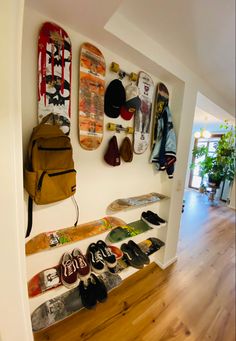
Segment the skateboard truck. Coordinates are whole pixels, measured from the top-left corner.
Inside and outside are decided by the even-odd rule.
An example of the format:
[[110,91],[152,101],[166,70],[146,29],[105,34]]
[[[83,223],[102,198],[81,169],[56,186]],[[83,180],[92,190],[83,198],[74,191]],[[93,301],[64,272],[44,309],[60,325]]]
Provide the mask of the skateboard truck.
[[115,131],[119,133],[122,132],[124,132],[128,134],[133,134],[134,130],[133,127],[124,127],[121,125],[120,124],[108,123],[107,125],[107,129],[110,131]]
[[122,79],[127,76],[130,80],[136,82],[138,77],[139,76],[135,73],[134,72],[128,73],[125,71],[120,69],[120,68],[119,64],[118,64],[114,62],[112,62],[110,68],[110,70],[116,73],[118,73],[118,74],[120,78],[121,79]]

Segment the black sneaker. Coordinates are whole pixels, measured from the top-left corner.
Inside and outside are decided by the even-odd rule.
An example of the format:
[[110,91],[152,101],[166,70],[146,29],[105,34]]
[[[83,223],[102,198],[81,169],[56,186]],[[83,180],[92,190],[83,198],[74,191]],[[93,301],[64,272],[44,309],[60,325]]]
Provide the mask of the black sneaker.
[[136,268],[141,269],[142,269],[144,265],[140,258],[138,257],[137,256],[133,250],[128,244],[125,243],[121,245],[121,249],[123,253],[123,257],[127,263],[129,265]]
[[79,284],[78,289],[80,293],[82,303],[86,309],[91,309],[95,306],[97,302],[96,293],[94,289],[94,286],[91,281],[91,279],[90,277],[87,281],[83,281],[81,280]]
[[142,212],[141,219],[142,220],[149,226],[153,228],[158,227],[160,227],[160,224],[157,218],[153,215],[151,215],[146,212]]
[[93,291],[95,292],[96,298],[99,302],[104,302],[107,298],[107,289],[103,281],[93,274],[91,274],[91,282],[93,286]]
[[105,269],[105,262],[103,259],[101,252],[95,243],[93,243],[89,245],[87,252],[87,258],[89,259],[91,266],[92,270],[97,273],[102,273]]
[[149,258],[140,248],[133,240],[131,240],[128,242],[128,246],[133,250],[137,257],[139,257],[143,264],[148,264],[150,263],[150,259]]
[[104,260],[109,268],[114,268],[116,266],[117,262],[116,258],[114,254],[115,253],[112,253],[110,249],[104,241],[100,240],[96,243],[96,244],[100,251]]
[[160,225],[165,225],[166,223],[166,221],[159,216],[153,212],[151,211],[147,211],[147,214],[150,215],[155,216],[158,221]]

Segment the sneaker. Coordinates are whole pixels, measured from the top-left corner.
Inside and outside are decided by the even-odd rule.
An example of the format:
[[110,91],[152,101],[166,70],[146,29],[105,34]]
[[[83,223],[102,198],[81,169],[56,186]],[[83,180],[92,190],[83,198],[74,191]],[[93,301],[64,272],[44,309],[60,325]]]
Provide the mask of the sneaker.
[[83,280],[88,279],[90,274],[90,266],[85,257],[78,248],[75,248],[72,252],[72,254],[76,267],[78,275],[82,281]]
[[128,265],[129,265],[136,268],[141,269],[142,269],[144,265],[140,258],[138,257],[137,256],[133,250],[128,244],[125,243],[121,245],[121,249],[124,255],[125,256],[123,256]]
[[140,259],[143,263],[144,264],[148,264],[150,263],[150,259],[149,258],[141,249],[133,240],[131,240],[128,242],[128,246],[133,250],[137,257],[141,258]]
[[156,214],[155,213],[151,211],[147,211],[148,216],[149,215],[151,215],[155,216],[158,221],[160,225],[165,225],[166,223],[166,221]]
[[114,268],[116,266],[117,262],[115,254],[113,253],[112,252],[105,242],[101,240],[99,240],[96,244],[100,251],[104,260],[109,268]]
[[71,289],[72,288],[76,287],[78,283],[78,278],[77,271],[74,259],[73,259],[72,255],[66,252],[66,253],[63,254],[61,264],[61,281],[64,286]]
[[82,304],[83,304],[85,308],[90,309],[96,306],[97,301],[96,297],[96,293],[94,289],[94,286],[91,281],[91,278],[90,278],[86,281],[80,281],[78,288],[81,298]]
[[96,299],[100,302],[104,302],[107,298],[107,289],[103,281],[99,278],[93,274],[91,274],[91,282],[93,286],[93,289],[96,295]]
[[93,243],[89,245],[87,252],[87,257],[90,262],[92,270],[97,273],[102,273],[105,269],[105,262],[103,258],[100,250],[95,243]]

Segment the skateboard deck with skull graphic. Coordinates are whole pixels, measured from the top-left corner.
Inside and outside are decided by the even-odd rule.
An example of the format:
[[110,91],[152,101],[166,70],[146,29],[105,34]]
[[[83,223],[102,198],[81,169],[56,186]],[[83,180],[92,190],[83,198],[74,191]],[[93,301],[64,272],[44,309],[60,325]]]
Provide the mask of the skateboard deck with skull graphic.
[[38,41],[38,115],[39,123],[48,113],[53,113],[53,119],[60,125],[63,132],[69,135],[70,127],[71,95],[71,67],[72,55],[70,39],[65,31],[60,27],[54,23],[46,22],[43,25],[40,31]]
[[150,76],[144,72],[139,72],[138,81],[139,96],[141,100],[141,105],[139,111],[136,113],[134,123],[134,152],[137,154],[142,154],[147,148],[149,143],[150,131],[151,116],[152,108],[152,102],[154,89],[154,85],[152,80]]
[[85,43],[81,45],[80,60],[80,69],[79,102],[79,116],[78,125],[80,146],[87,150],[94,150],[101,144],[103,137],[104,107],[105,77],[106,67],[104,58],[100,50],[89,43]]

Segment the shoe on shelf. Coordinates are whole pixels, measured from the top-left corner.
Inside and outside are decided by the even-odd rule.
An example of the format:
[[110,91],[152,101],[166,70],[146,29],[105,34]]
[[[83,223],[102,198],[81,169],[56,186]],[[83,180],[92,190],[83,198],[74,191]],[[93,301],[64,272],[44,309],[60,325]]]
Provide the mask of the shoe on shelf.
[[153,212],[148,210],[147,213],[148,215],[152,215],[156,217],[160,225],[165,225],[166,223],[166,221],[160,217],[160,216]]
[[60,266],[61,274],[61,281],[64,286],[70,289],[71,289],[77,286],[78,282],[78,276],[75,262],[71,254],[70,254],[66,252],[66,253],[63,254]]
[[95,293],[97,301],[102,302],[104,302],[107,298],[108,294],[107,293],[107,289],[103,281],[98,277],[94,274],[91,274],[91,282],[93,286],[93,289]]
[[136,256],[140,258],[140,259],[143,263],[144,264],[148,264],[150,263],[150,259],[149,259],[148,255],[145,254],[141,249],[133,240],[129,240],[128,245],[134,252],[136,255]]
[[133,267],[139,269],[141,269],[145,266],[139,256],[138,258],[137,256],[133,250],[128,244],[125,243],[121,245],[121,249],[123,253],[123,257],[127,263],[129,265]]
[[77,248],[75,248],[72,252],[72,254],[79,278],[82,280],[88,279],[90,275],[90,266],[87,260],[80,250]]
[[100,250],[98,247],[95,243],[91,243],[88,248],[87,251],[87,257],[91,265],[91,270],[99,274],[105,271],[105,262],[103,258]]
[[78,288],[81,298],[82,303],[86,309],[91,309],[96,306],[97,301],[96,297],[96,293],[94,289],[94,286],[91,281],[91,278],[87,279],[89,280],[83,281],[81,280],[79,284]]
[[100,251],[104,260],[109,268],[114,268],[116,266],[117,262],[115,254],[114,254],[104,241],[100,240],[96,243],[96,244]]

